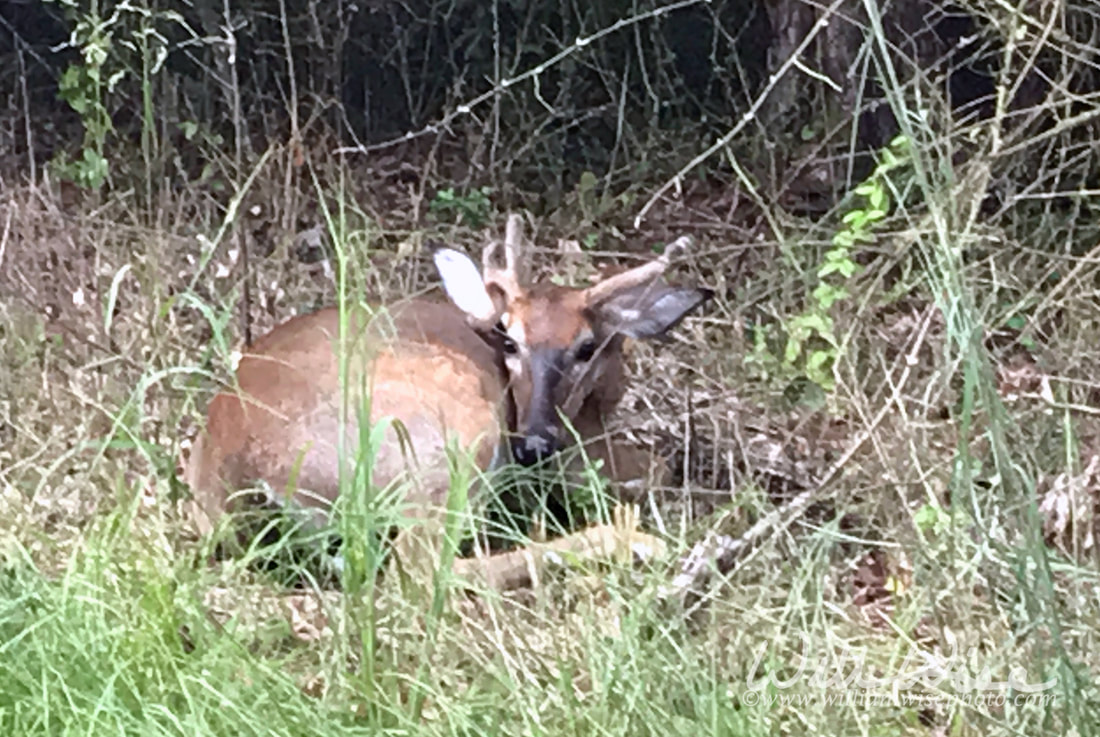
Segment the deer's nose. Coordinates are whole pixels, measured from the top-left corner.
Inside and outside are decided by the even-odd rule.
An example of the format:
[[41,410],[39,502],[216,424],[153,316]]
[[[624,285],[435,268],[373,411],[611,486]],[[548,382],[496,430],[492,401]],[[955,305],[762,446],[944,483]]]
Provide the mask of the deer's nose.
[[526,466],[532,466],[544,460],[557,450],[557,440],[551,434],[533,434],[514,438],[511,445],[513,457],[517,463]]

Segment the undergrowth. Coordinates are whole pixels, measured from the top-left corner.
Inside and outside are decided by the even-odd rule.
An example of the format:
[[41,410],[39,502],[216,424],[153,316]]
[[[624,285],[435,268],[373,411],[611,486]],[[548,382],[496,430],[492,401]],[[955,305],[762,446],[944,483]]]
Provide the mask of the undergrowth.
[[[783,499],[745,485],[708,515],[675,517],[674,507],[652,509],[650,520],[670,544],[671,556],[652,568],[633,570],[612,564],[553,572],[533,591],[504,597],[486,591],[472,597],[456,588],[445,562],[425,590],[409,590],[386,566],[370,533],[380,520],[367,498],[354,496],[339,532],[352,541],[340,587],[303,567],[295,576],[254,566],[259,551],[211,564],[205,547],[183,534],[171,500],[182,491],[164,461],[181,443],[179,425],[200,408],[214,376],[226,380],[231,357],[201,347],[233,344],[217,302],[188,313],[208,336],[201,343],[181,330],[171,335],[194,349],[150,351],[146,321],[162,321],[190,303],[137,279],[115,278],[128,256],[103,239],[99,247],[119,260],[104,283],[103,306],[125,304],[103,330],[139,360],[120,363],[116,377],[95,372],[103,347],[45,334],[43,323],[15,302],[5,305],[6,390],[25,399],[15,420],[17,449],[4,472],[5,539],[0,598],[0,729],[11,734],[378,734],[765,734],[807,723],[839,733],[924,734],[929,723],[948,725],[955,734],[1044,733],[1082,722],[1096,700],[1089,655],[1096,630],[1096,570],[1048,550],[1033,530],[1034,500],[1008,494],[1008,479],[989,470],[1016,456],[1011,420],[988,411],[995,398],[982,394],[981,355],[955,354],[961,371],[974,371],[958,396],[959,424],[981,422],[1004,456],[976,455],[958,426],[920,433],[893,416],[880,425],[870,415],[899,401],[898,392],[872,396],[849,378],[858,350],[836,356],[837,394],[884,449],[890,460],[866,451],[850,462],[851,480],[818,492],[819,511],[801,523],[764,538],[730,576],[687,615],[678,599],[662,597],[680,556],[709,530],[737,534]],[[908,461],[926,474],[924,487],[874,486],[869,473],[900,474]],[[718,382],[737,368],[718,351],[699,361]],[[344,286],[345,300],[357,301],[372,277],[358,274]],[[217,295],[218,255],[195,285]],[[1012,675],[1019,683],[986,694],[977,687]],[[965,349],[965,316],[945,334]],[[640,385],[668,377],[642,363]],[[45,428],[53,417],[69,417],[55,441]],[[65,371],[73,371],[79,392],[59,392]],[[931,447],[956,442],[956,456]],[[965,275],[943,272],[964,290]],[[1036,625],[1058,636],[1030,637]],[[467,523],[452,522],[447,540]],[[851,329],[848,344],[866,340]],[[912,350],[926,344],[914,333]]]
[[[496,188],[432,181],[434,158],[408,159],[423,166],[413,186],[373,158],[361,169],[322,145],[275,142],[249,156],[245,121],[237,109],[232,156],[209,122],[176,121],[203,162],[189,181],[188,164],[157,131],[151,49],[141,13],[112,17],[129,29],[125,44],[110,46],[91,12],[73,39],[85,59],[66,72],[60,89],[83,123],[77,158],[54,160],[55,170],[90,191],[70,202],[49,187],[48,175],[5,190],[0,202],[0,734],[49,735],[1092,735],[1100,724],[1096,221],[1087,204],[1097,195],[1083,174],[1074,191],[1055,175],[1084,173],[1093,148],[1066,117],[1065,130],[1032,134],[1006,125],[1009,89],[1018,83],[1006,77],[978,127],[956,131],[936,121],[952,112],[902,79],[873,3],[866,3],[867,55],[899,133],[845,197],[819,216],[792,216],[756,177],[774,148],[749,135],[758,105],[704,152],[675,150],[675,177],[639,163],[615,164],[604,178],[585,168],[574,184],[532,156],[531,197],[563,205],[542,220],[536,274],[593,273],[599,256],[636,257],[689,230],[697,242],[678,270],[719,288],[708,314],[688,320],[663,347],[636,346],[617,427],[673,461],[668,483],[650,479],[621,492],[670,552],[647,568],[612,563],[551,569],[530,591],[471,593],[457,588],[451,571],[463,531],[469,468],[456,463],[450,507],[427,586],[412,587],[388,566],[381,529],[394,521],[368,490],[369,452],[379,428],[363,428],[359,477],[346,479],[343,559],[330,581],[305,565],[287,543],[214,561],[177,515],[183,488],[174,461],[202,421],[211,391],[231,384],[234,347],[283,319],[337,301],[344,308],[427,292],[434,280],[423,246],[430,238],[475,250],[501,220]],[[136,130],[144,161],[132,191],[106,104],[114,83],[136,84],[144,103]],[[1085,152],[1068,156],[1061,168],[1013,181],[1007,160],[1054,161],[1045,148],[1057,133]],[[698,550],[710,551],[687,596],[668,593]],[[498,69],[495,92],[538,81],[541,64],[504,74]],[[794,50],[756,100],[807,69]],[[554,65],[607,35],[577,35]],[[749,205],[729,206],[724,189],[743,185]],[[723,151],[733,175],[717,166],[687,175]],[[1006,65],[1027,34],[1006,33]],[[225,80],[225,97],[240,104],[242,82]],[[592,493],[592,517],[608,516],[604,496]],[[639,212],[650,216],[648,231],[624,224]],[[497,119],[513,139],[529,131]],[[739,549],[736,566],[714,550]],[[731,225],[747,209],[756,226]],[[658,9],[632,18],[635,25],[662,15]]]

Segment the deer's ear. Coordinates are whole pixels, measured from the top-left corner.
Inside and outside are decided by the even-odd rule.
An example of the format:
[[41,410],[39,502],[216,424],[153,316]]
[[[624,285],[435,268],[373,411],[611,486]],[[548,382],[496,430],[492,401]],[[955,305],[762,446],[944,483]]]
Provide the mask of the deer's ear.
[[490,324],[497,319],[498,309],[476,265],[468,256],[450,248],[437,248],[433,254],[433,260],[442,280],[444,289],[450,299],[458,308],[477,321]]
[[676,326],[686,315],[713,297],[712,290],[697,288],[673,287],[660,282],[649,282],[630,287],[607,297],[595,309],[603,329],[637,339],[645,340],[660,337]]

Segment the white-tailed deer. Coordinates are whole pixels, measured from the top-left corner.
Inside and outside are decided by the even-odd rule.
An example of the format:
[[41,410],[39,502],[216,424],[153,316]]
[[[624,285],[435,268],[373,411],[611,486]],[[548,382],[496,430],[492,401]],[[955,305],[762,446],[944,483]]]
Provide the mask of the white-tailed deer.
[[667,285],[661,278],[673,255],[685,249],[690,241],[684,236],[668,246],[661,258],[610,277],[588,288],[572,288],[545,281],[529,284],[522,270],[520,222],[511,219],[504,244],[491,244],[484,250],[481,276],[466,257],[448,249],[438,250],[435,257],[447,294],[479,330],[494,328],[502,337],[501,347],[516,414],[510,438],[513,460],[530,466],[572,442],[561,421],[563,415],[583,440],[604,433],[604,420],[621,400],[626,387],[622,348],[626,339],[644,340],[662,337],[694,309],[710,298],[711,290]]
[[[230,506],[233,491],[262,484],[281,496],[292,494],[300,505],[326,508],[339,494],[341,432],[350,460],[359,442],[361,411],[369,407],[369,421],[393,417],[405,427],[411,455],[392,426],[374,452],[373,481],[379,487],[408,479],[410,502],[441,506],[449,487],[446,447],[449,436],[473,451],[476,464],[484,470],[511,457],[525,466],[537,462],[569,442],[559,416],[569,418],[581,436],[602,431],[602,419],[620,399],[624,390],[623,340],[660,337],[710,296],[709,290],[668,286],[661,278],[672,254],[686,245],[686,238],[676,242],[658,259],[585,288],[570,288],[543,281],[528,285],[520,272],[521,219],[510,217],[504,245],[491,244],[484,250],[482,272],[467,256],[445,247],[433,255],[450,302],[413,297],[372,315],[366,310],[352,312],[341,343],[339,311],[332,307],[287,321],[253,344],[238,363],[236,391],[219,393],[209,405],[207,426],[192,449],[185,477],[192,490],[200,529],[206,530]],[[347,400],[349,409],[342,427],[340,406]],[[347,373],[342,380],[340,355],[346,356]]]

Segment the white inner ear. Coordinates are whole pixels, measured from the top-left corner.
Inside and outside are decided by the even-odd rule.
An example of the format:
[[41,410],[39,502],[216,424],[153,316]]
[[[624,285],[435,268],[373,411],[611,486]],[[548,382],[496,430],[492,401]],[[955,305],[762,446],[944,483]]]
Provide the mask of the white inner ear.
[[443,248],[434,252],[433,259],[442,279],[444,288],[450,299],[459,309],[478,320],[488,322],[496,318],[496,308],[486,288],[478,268],[469,257],[455,250]]

